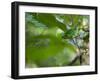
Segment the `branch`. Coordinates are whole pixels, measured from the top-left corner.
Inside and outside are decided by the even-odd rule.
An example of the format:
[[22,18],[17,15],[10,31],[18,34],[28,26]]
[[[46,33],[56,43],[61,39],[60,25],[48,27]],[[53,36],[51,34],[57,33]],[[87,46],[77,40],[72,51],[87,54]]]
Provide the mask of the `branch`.
[[[82,64],[82,55],[80,49],[82,49],[78,46],[77,42],[77,38],[76,37],[74,42],[74,39],[72,40],[74,44],[78,47],[79,51],[79,53],[80,55],[79,54],[80,60],[80,64]],[[76,57],[75,60],[77,59]]]
[[79,57],[83,54],[80,54],[76,56],[68,65],[72,65],[76,62],[78,58],[81,58]]

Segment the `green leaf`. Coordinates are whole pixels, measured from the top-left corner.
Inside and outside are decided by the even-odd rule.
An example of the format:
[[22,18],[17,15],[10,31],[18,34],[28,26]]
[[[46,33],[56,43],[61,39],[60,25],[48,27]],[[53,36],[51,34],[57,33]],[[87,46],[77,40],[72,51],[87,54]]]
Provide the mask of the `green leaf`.
[[73,29],[70,29],[66,31],[63,37],[69,39],[71,39],[77,36],[78,36],[78,30],[76,29],[77,30]]
[[[27,59],[26,60],[28,63],[33,62],[37,64],[38,66],[43,64],[40,63],[42,63],[51,57],[55,57],[59,54],[61,54],[63,55],[62,56],[64,55],[62,54],[66,54],[65,56],[66,56],[66,59],[72,58],[77,55],[75,54],[77,49],[76,47],[69,43],[63,41],[52,36],[35,36],[37,37],[33,37],[33,39],[30,44],[29,43],[26,47],[26,55]],[[69,59],[68,61],[66,60],[66,62],[69,62]],[[64,57],[61,57],[63,58],[64,58]],[[65,49],[67,50],[64,50]]]
[[58,27],[62,29],[64,32],[66,30],[66,26],[62,23],[57,20],[55,16],[51,14],[39,13],[36,15],[36,14],[32,16],[36,16],[34,17],[40,22],[44,24],[48,27],[52,28],[53,27]]

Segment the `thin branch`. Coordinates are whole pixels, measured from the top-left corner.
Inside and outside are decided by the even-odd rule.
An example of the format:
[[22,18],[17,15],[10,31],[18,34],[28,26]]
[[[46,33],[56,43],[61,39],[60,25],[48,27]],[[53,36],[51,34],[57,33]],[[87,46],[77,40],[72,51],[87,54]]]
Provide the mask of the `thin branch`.
[[[82,64],[82,55],[80,49],[82,49],[78,46],[77,42],[77,38],[75,38],[72,40],[74,44],[78,47],[80,56],[80,64]],[[74,39],[75,39],[75,40],[74,41]]]
[[80,56],[76,56],[68,65],[72,65],[76,62],[79,57]]
[[82,49],[78,46],[77,41],[77,39],[74,40],[76,40],[76,44],[79,50],[80,56],[80,64],[82,64],[82,55],[80,49]]
[[79,59],[82,54],[79,54],[67,65],[73,65],[78,59],[78,57]]

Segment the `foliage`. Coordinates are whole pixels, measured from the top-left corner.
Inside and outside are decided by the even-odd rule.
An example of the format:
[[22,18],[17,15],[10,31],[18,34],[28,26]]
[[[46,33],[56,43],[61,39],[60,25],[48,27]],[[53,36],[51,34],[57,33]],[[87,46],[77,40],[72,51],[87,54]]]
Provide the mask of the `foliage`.
[[26,59],[26,67],[48,67],[63,66],[74,65],[78,65],[89,64],[89,60],[88,62],[89,56],[89,16],[87,15],[83,15],[65,14],[58,14],[40,13],[32,13],[26,12],[25,17],[25,24],[26,28],[25,32],[26,36],[26,56],[25,61]]

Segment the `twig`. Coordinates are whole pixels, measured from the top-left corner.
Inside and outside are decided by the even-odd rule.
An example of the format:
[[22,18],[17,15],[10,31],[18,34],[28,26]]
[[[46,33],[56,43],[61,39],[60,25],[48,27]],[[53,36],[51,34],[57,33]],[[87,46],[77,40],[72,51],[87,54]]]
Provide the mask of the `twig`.
[[80,48],[77,43],[77,39],[75,37],[75,42],[74,39],[72,40],[74,44],[78,47],[80,56],[80,64],[82,64],[82,55],[80,49]]
[[80,54],[76,56],[68,65],[73,65],[82,54]]

